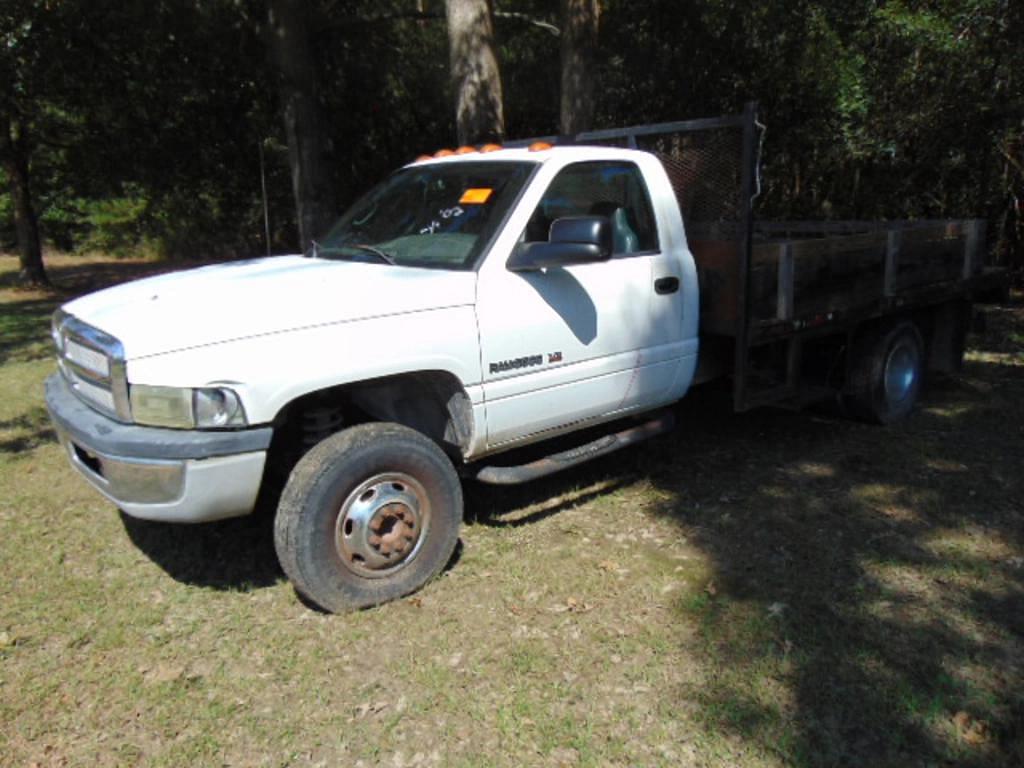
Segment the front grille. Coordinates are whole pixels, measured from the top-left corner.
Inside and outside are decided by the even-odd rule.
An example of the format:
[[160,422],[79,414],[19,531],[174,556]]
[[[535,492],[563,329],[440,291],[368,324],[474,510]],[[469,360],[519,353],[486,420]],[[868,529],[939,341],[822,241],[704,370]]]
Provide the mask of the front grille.
[[90,348],[79,343],[72,338],[66,338],[64,349],[64,359],[74,363],[100,376],[109,377],[110,369],[109,360],[105,354]]
[[123,347],[115,338],[70,316],[62,316],[55,321],[55,338],[60,369],[66,381],[79,398],[98,411],[121,421],[130,421],[124,367]]

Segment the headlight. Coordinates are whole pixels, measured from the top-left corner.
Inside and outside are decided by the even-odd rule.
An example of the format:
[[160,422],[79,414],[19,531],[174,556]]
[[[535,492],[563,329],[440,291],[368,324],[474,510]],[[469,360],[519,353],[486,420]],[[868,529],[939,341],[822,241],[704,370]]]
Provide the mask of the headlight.
[[226,388],[181,388],[139,385],[131,385],[130,392],[132,419],[139,424],[176,428],[216,428],[246,426],[247,422],[239,398],[235,392]]

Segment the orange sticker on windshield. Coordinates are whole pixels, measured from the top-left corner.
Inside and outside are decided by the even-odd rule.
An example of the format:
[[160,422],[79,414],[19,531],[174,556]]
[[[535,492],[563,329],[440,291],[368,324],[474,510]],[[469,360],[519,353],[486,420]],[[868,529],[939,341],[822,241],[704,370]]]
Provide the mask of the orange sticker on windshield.
[[490,188],[470,188],[465,190],[459,201],[460,204],[485,204],[494,190]]

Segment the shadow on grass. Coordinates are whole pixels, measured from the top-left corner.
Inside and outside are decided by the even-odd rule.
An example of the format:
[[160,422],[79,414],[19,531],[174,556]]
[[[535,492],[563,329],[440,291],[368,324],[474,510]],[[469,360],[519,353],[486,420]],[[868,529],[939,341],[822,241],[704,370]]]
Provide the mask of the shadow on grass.
[[193,585],[233,591],[247,591],[271,586],[286,578],[277,560],[273,537],[274,515],[282,488],[278,482],[265,482],[253,512],[247,516],[200,524],[163,523],[136,519],[121,511],[122,522],[131,541],[158,566],[177,581]]
[[0,302],[0,366],[9,362],[26,362],[45,358],[53,355],[49,334],[50,317],[60,301],[55,297],[26,299],[20,301]]
[[[717,596],[698,605],[680,605],[680,612],[702,625],[696,652],[730,672],[711,676],[711,685],[679,693],[702,703],[708,725],[800,765],[1007,765],[1021,762],[1024,747],[1013,729],[1021,708],[1021,671],[1012,658],[1021,648],[1022,570],[1011,570],[1002,584],[970,591],[963,584],[990,562],[985,558],[961,558],[945,540],[983,548],[986,537],[1019,553],[1023,544],[1019,495],[1022,408],[1009,401],[997,406],[946,382],[943,402],[933,401],[905,427],[884,429],[769,412],[705,421],[707,410],[689,409],[690,437],[680,435],[670,450],[703,454],[652,472],[652,482],[678,499],[669,513],[713,562]],[[789,696],[781,702],[769,693],[780,682]],[[1005,680],[987,674],[1003,668]],[[1008,373],[989,370],[984,378]]]
[[40,446],[56,440],[56,434],[52,427],[46,410],[41,407],[37,407],[11,420],[0,421],[0,434],[8,432],[14,432],[14,436],[0,437],[0,454],[6,453],[15,454],[32,450]]
[[[274,585],[286,578],[278,563],[273,538],[273,514],[277,496],[261,498],[253,515],[221,521],[193,525],[164,523],[140,520],[120,512],[122,523],[132,543],[152,561],[177,581],[197,586],[236,591],[248,591]],[[443,571],[456,567],[463,554],[463,545],[460,538]],[[295,593],[304,605],[319,612],[325,612],[299,593]]]
[[271,586],[284,579],[278,563],[273,543],[273,520],[269,515],[258,513],[244,517],[196,525],[161,523],[135,519],[121,512],[123,526],[134,545],[175,580],[193,585],[218,589],[245,591]]
[[[962,376],[935,380],[918,412],[905,426],[882,428],[811,414],[764,410],[742,415],[731,414],[727,397],[716,391],[695,392],[678,406],[676,432],[509,495],[504,489],[477,490],[477,502],[502,514],[603,478],[614,486],[646,477],[665,499],[648,513],[668,516],[711,561],[713,588],[681,598],[673,608],[680,622],[698,625],[684,646],[704,667],[701,684],[678,688],[667,711],[698,709],[698,723],[738,748],[800,766],[1024,766],[1024,620],[1024,509],[1021,504],[1024,445],[1024,367],[971,363]],[[997,391],[978,384],[998,380]]]

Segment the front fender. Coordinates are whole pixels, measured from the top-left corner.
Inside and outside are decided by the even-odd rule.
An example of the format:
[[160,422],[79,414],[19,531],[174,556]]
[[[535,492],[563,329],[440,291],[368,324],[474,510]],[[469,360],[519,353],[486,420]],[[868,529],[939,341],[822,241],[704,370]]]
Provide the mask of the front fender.
[[472,306],[459,306],[332,324],[248,338],[127,361],[128,383],[187,387],[226,385],[238,391],[250,424],[269,423],[286,404],[308,393],[341,385],[414,371],[431,370],[447,371],[459,380],[475,406],[482,401],[480,361],[475,313]]

